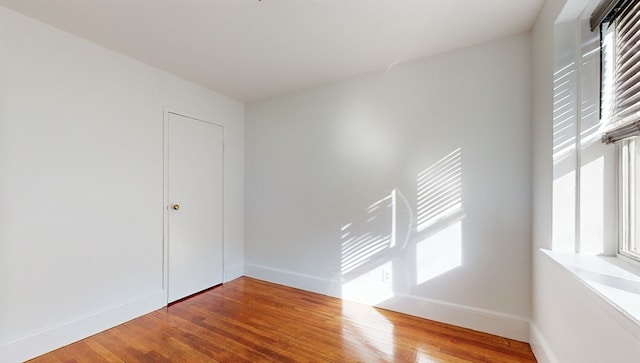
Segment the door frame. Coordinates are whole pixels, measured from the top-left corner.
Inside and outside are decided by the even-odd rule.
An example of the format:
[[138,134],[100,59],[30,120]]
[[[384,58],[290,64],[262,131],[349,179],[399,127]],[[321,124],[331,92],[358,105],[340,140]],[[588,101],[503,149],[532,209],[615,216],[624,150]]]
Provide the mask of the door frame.
[[226,194],[225,189],[225,128],[223,124],[210,121],[200,117],[196,117],[188,113],[177,111],[164,106],[163,115],[163,226],[162,249],[163,260],[162,263],[162,289],[164,293],[165,307],[169,302],[169,292],[168,288],[169,270],[169,231],[168,227],[169,223],[169,129],[169,117],[172,114],[211,124],[222,128],[222,207],[222,229],[221,233],[222,237],[222,259],[221,263],[222,273],[222,281],[225,282],[225,269],[224,271],[225,259],[224,255],[225,249],[225,198]]

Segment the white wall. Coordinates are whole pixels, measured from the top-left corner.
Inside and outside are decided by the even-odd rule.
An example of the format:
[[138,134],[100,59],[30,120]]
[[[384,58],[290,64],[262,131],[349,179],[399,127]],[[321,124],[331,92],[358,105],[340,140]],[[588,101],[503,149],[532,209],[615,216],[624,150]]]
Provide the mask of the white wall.
[[240,103],[0,7],[0,206],[0,362],[10,362],[28,358],[160,307],[166,303],[163,286],[163,107],[222,124],[225,128],[225,266],[228,279],[242,275],[243,257],[244,109]]
[[[387,70],[248,105],[246,111],[246,271],[249,275],[511,337],[527,341],[530,309],[530,209],[531,171],[530,160],[530,39],[526,33],[422,61],[393,66]],[[418,201],[423,194],[428,198],[447,195],[443,205],[434,200]],[[383,275],[391,275],[391,282],[384,282]]]
[[[590,44],[584,31],[579,31],[576,20],[589,1],[582,0],[546,0],[532,32],[533,66],[532,128],[533,204],[533,301],[530,344],[539,362],[636,362],[640,353],[640,328],[594,292],[569,271],[538,249],[542,248],[570,252],[579,250],[584,254],[611,253],[611,239],[615,237],[615,210],[612,169],[614,161],[611,148],[606,148],[584,136],[566,153],[559,146],[562,137],[557,131],[569,126],[574,134],[587,135],[590,127],[598,123],[597,116],[584,111],[591,104],[598,104],[588,88],[594,89],[589,84],[598,81],[593,79],[593,52],[589,53]],[[561,72],[577,55],[580,60],[573,68],[571,92],[573,102],[583,108],[574,108],[571,125],[559,125],[561,118],[554,119],[554,86],[560,86]],[[563,112],[556,103],[555,117]],[[582,39],[581,44],[576,44],[576,39]]]

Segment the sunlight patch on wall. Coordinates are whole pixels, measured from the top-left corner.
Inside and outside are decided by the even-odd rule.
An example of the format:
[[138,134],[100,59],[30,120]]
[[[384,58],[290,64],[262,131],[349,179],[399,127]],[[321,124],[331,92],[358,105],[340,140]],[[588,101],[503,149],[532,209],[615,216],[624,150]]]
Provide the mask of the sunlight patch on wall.
[[350,280],[342,285],[342,298],[345,299],[369,305],[375,305],[385,301],[393,297],[394,295],[392,280],[393,263],[390,260],[382,265],[372,268],[359,276]]
[[462,221],[464,214],[462,203],[462,149],[458,148],[418,174],[417,181],[417,235],[420,239],[416,246],[416,283],[421,284],[448,271],[460,266],[462,262]]
[[435,233],[417,244],[416,253],[416,267],[417,265],[416,277],[417,283],[420,284],[432,279],[446,272],[456,268],[462,265],[462,228],[461,221],[459,220]]
[[[393,272],[398,272],[397,282],[416,284],[421,284],[462,265],[462,221],[465,217],[463,208],[462,175],[462,148],[459,146],[416,175],[415,218],[411,204],[397,188],[384,197],[369,206],[361,220],[353,220],[341,227],[341,253],[342,297],[346,299],[376,305],[394,296]],[[411,262],[406,266],[394,266],[393,262],[402,261],[406,258],[415,258],[415,266]],[[416,243],[409,256],[406,249],[410,241]]]
[[341,226],[341,262],[342,298],[372,305],[380,303],[394,296],[393,283],[393,259],[398,258],[400,253],[406,248],[413,223],[413,214],[407,200],[398,190],[394,189],[387,195],[367,207],[364,214],[358,219]]
[[417,231],[420,232],[446,219],[461,210],[462,206],[462,157],[461,148],[458,148],[440,160],[430,167],[419,173],[417,180]]
[[576,126],[576,112],[575,95],[576,91],[575,78],[576,77],[575,62],[570,62],[556,71],[554,75],[553,125],[553,155],[554,163],[557,164],[566,158],[573,152],[575,152],[575,143],[577,131]]
[[[605,161],[612,152],[601,144],[600,139],[605,126],[600,118],[607,119],[611,112],[611,86],[605,76],[601,95],[601,70],[605,73],[611,73],[612,58],[601,58],[601,38],[591,31],[588,22],[580,20],[557,23],[554,27],[554,39],[553,140],[552,232],[551,249],[559,252],[589,254],[600,254],[610,249],[605,242],[605,236],[611,235],[611,223],[614,219],[611,207],[615,186],[612,171]],[[606,47],[615,46],[605,37],[602,44]]]
[[578,108],[577,97],[578,89],[577,74],[578,70],[575,58],[575,39],[577,35],[575,26],[571,24],[556,25],[561,28],[563,36],[558,36],[554,39],[556,52],[555,69],[553,83],[553,153],[552,250],[575,253],[576,225],[576,174],[577,152],[576,143],[578,132]]
[[392,263],[389,259],[390,252],[395,245],[397,198],[395,189],[389,195],[384,197],[367,207],[363,220],[349,223],[341,227],[341,269],[343,281],[342,288],[342,298],[370,305],[378,304],[394,296],[392,285]]
[[396,193],[394,189],[391,194],[381,199],[369,206],[366,210],[365,220],[361,223],[355,223],[351,222],[345,225],[341,229],[341,238],[342,242],[341,251],[341,269],[343,274],[346,274],[361,266],[386,249],[391,248],[395,245],[395,232],[396,224],[395,220],[396,208]]

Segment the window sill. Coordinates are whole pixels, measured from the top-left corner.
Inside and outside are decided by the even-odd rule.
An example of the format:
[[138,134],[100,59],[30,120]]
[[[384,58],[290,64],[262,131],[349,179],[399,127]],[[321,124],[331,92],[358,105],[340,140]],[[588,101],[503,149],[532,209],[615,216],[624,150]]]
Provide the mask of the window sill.
[[543,253],[570,272],[575,278],[609,305],[613,307],[638,328],[640,328],[640,267],[621,258],[601,256],[591,256],[556,252],[542,249]]

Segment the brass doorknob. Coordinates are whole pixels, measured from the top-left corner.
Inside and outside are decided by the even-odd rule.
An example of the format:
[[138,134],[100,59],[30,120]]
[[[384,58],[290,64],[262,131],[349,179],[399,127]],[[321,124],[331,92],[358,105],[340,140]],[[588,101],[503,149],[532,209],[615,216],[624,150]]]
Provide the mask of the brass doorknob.
[[180,208],[181,207],[177,204],[175,204],[171,207],[175,210],[179,210]]

